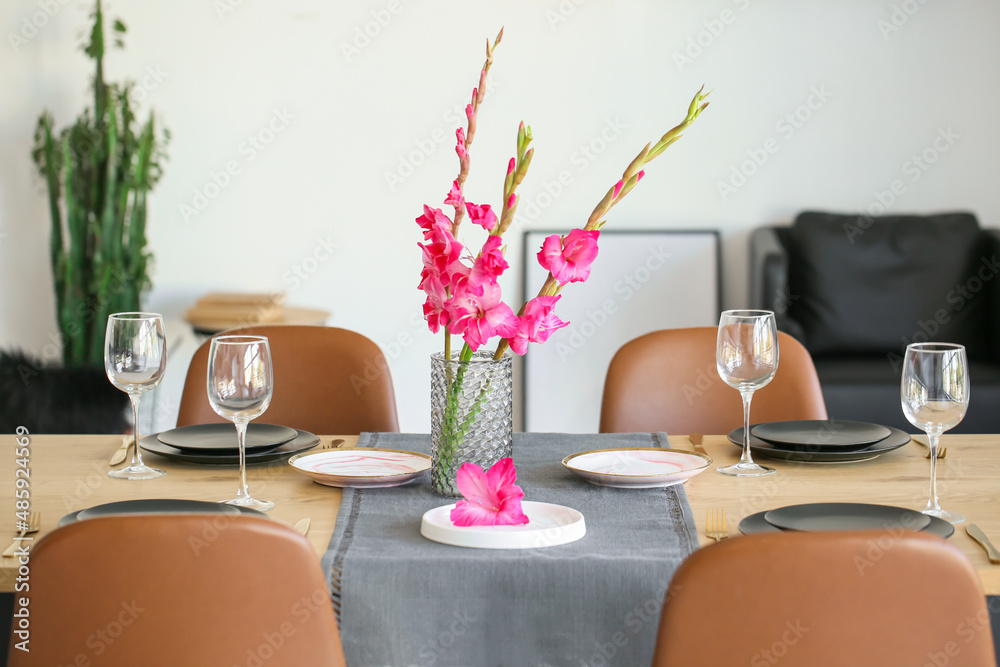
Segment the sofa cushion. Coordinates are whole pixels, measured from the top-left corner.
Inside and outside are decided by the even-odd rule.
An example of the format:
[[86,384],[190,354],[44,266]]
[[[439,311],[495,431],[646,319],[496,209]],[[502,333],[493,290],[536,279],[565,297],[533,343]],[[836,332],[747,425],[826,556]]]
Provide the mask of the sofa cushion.
[[878,218],[806,211],[798,216],[789,231],[789,316],[801,324],[807,348],[815,355],[900,353],[909,342],[944,341],[965,344],[971,358],[984,355],[986,346],[989,281],[996,274],[996,258],[986,251],[990,248],[972,213],[955,213],[926,216],[887,216]]

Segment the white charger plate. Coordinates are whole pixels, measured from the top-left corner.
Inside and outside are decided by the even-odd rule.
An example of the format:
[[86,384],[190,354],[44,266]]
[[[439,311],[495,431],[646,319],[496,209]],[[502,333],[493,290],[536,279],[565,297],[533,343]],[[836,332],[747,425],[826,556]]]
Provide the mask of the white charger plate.
[[397,486],[408,483],[430,468],[432,460],[427,455],[411,451],[373,448],[329,450],[299,455],[289,458],[289,465],[323,485],[345,488],[381,488]]
[[550,547],[569,543],[581,539],[587,533],[583,515],[575,509],[554,504],[522,500],[522,510],[529,519],[529,523],[520,525],[482,526],[459,527],[454,525],[450,518],[451,510],[455,508],[455,504],[434,508],[423,515],[421,523],[421,535],[430,540],[455,546],[485,549],[525,549]]
[[681,483],[707,469],[712,463],[711,457],[698,453],[664,448],[619,448],[587,451],[568,456],[561,461],[565,467],[593,484],[608,487],[637,489],[666,487]]

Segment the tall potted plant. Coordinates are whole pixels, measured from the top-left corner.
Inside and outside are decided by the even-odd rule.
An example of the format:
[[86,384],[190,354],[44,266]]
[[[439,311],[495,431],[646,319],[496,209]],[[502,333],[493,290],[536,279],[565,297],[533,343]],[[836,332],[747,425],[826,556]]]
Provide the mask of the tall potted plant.
[[[103,365],[103,344],[108,314],[140,310],[140,298],[150,286],[149,269],[152,256],[147,249],[146,228],[147,194],[160,178],[163,150],[170,133],[157,130],[152,112],[146,122],[138,127],[130,98],[134,84],[127,81],[122,84],[105,82],[103,61],[107,42],[101,0],[97,1],[92,15],[93,25],[83,50],[94,62],[93,109],[85,109],[73,124],[56,133],[52,115],[46,110],[37,123],[32,157],[47,185],[51,222],[51,261],[56,299],[57,320],[63,342],[63,361],[66,366]],[[126,27],[120,20],[113,21],[114,45],[121,47]]]

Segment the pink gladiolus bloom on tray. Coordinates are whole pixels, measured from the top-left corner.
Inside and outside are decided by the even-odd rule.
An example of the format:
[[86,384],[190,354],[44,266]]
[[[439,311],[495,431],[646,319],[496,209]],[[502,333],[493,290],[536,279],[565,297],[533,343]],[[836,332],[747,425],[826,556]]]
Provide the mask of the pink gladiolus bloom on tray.
[[546,238],[537,256],[540,265],[551,273],[560,286],[571,282],[581,282],[587,280],[590,274],[591,265],[598,254],[597,240],[600,234],[599,230],[590,230],[574,229],[563,238],[553,235]]
[[456,506],[451,512],[450,517],[454,525],[462,527],[490,525],[521,525],[529,523],[529,518],[522,512],[521,501],[525,493],[516,483],[516,470],[511,458],[503,458],[495,464],[486,472],[478,465],[466,462],[459,467],[456,476],[456,484],[465,499],[457,501]]

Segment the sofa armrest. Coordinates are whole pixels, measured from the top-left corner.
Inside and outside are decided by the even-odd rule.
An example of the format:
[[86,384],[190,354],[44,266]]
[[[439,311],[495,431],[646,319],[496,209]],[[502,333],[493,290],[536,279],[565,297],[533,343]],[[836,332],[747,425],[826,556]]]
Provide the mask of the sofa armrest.
[[[984,229],[983,231],[988,241],[987,246],[987,255],[983,260],[983,266],[990,271],[991,278],[989,282],[989,309],[990,313],[989,332],[989,340],[994,341],[1000,334],[1000,277],[996,273],[998,260],[1000,260],[1000,229]],[[995,351],[995,346],[991,344],[988,349],[993,350],[993,361],[1000,363],[1000,351]]]
[[804,341],[804,332],[800,324],[788,316],[787,311],[794,297],[790,292],[788,280],[788,254],[776,227],[764,227],[753,230],[750,240],[750,308],[775,311],[776,323],[779,329],[788,333],[800,341]]
[[764,227],[753,230],[750,239],[750,308],[785,312],[787,308],[788,284],[788,254],[781,242],[776,229],[772,227]]

